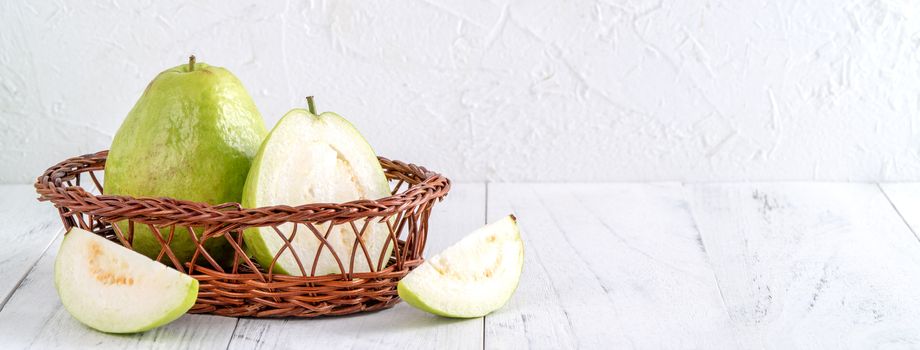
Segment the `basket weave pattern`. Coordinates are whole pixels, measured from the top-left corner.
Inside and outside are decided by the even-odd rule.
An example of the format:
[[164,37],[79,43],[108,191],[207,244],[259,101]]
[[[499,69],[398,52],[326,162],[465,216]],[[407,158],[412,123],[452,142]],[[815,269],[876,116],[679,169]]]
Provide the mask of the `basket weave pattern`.
[[[380,162],[394,189],[391,196],[375,200],[359,200],[346,203],[310,204],[293,207],[282,205],[248,209],[234,203],[215,205],[165,198],[137,198],[122,196],[91,194],[80,185],[90,181],[103,194],[103,188],[97,173],[104,169],[107,151],[68,159],[48,169],[36,180],[35,187],[41,201],[51,201],[57,209],[66,229],[76,226],[91,231],[131,249],[135,226],[147,226],[161,246],[158,259],[197,279],[200,283],[198,298],[190,313],[207,313],[228,316],[279,317],[311,317],[327,315],[342,315],[391,307],[399,301],[396,289],[396,282],[421,263],[428,230],[428,220],[433,205],[449,193],[450,183],[447,178],[418,166],[380,157]],[[276,261],[283,254],[293,254],[303,276],[288,276],[273,273],[274,265],[262,266],[248,256],[243,247],[243,230],[252,227],[273,227],[285,244],[275,256]],[[393,247],[391,256],[371,256],[361,239],[367,227],[384,222],[389,232],[386,244]],[[180,264],[169,245],[175,235],[188,234],[197,247],[190,262]],[[334,227],[343,227],[355,234],[354,247],[348,252],[336,252],[326,240]],[[219,264],[202,246],[211,239],[226,240],[233,249],[232,264]],[[314,256],[299,256],[290,246],[293,235],[314,235],[321,243]],[[324,250],[339,266],[339,273],[315,277],[311,269]],[[354,272],[355,259],[367,259],[371,272]],[[295,223],[301,228],[286,236],[279,227],[287,223]],[[127,220],[126,231],[113,223]],[[195,230],[203,233],[196,237]]]

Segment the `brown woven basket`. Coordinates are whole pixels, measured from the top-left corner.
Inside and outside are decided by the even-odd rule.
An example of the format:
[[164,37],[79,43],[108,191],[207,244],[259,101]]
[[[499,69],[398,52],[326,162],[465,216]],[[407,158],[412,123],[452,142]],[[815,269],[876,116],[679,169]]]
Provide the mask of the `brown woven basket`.
[[[104,193],[96,172],[103,171],[108,151],[68,159],[48,169],[36,180],[35,187],[41,201],[51,201],[58,210],[66,230],[76,225],[131,249],[135,225],[146,225],[161,244],[159,258],[200,281],[198,299],[190,313],[208,313],[227,316],[280,317],[313,317],[327,315],[341,315],[387,308],[399,302],[396,283],[422,261],[431,207],[448,193],[450,186],[448,179],[423,167],[379,157],[387,178],[394,183],[391,196],[375,200],[362,200],[337,204],[311,204],[293,207],[283,205],[251,209],[241,208],[237,202],[215,205],[165,198],[140,198],[92,194],[80,186],[90,179],[100,193]],[[271,273],[273,266],[261,266],[244,252],[242,230],[251,227],[274,227],[285,242],[282,252],[290,247],[290,239],[276,229],[284,223],[303,224],[321,241],[316,258],[325,246],[340,266],[340,273],[321,276],[290,276]],[[369,272],[353,273],[354,255],[369,254],[361,238],[370,223],[386,223],[389,233],[386,244],[394,246],[392,256],[372,260],[378,262]],[[342,225],[356,234],[355,247],[345,255],[337,254],[325,240],[332,228]],[[190,262],[180,265],[168,245],[176,234],[188,234],[198,246]],[[221,267],[203,247],[203,243],[213,239],[226,240],[234,249],[232,265]],[[128,221],[126,232],[112,222]],[[314,261],[312,256],[299,258],[297,263]],[[204,230],[197,239],[192,229]],[[321,225],[328,224],[324,235]]]

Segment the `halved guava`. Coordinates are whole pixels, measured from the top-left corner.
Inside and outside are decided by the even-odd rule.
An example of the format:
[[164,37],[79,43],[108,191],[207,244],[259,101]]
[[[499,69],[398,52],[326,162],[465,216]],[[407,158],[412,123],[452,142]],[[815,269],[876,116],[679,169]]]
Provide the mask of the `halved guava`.
[[188,311],[195,303],[199,286],[198,280],[90,232],[74,227],[66,235],[56,258],[54,271],[55,285],[65,309],[79,321],[96,330],[111,333],[132,333],[145,331],[173,321]]
[[422,310],[445,317],[464,318],[480,317],[500,308],[509,300],[518,285],[522,271],[524,248],[516,221],[512,214],[500,220],[476,230],[458,242],[426,261],[402,279],[398,284],[398,292],[400,297],[411,305]]
[[[249,208],[277,205],[295,206],[312,203],[339,203],[362,199],[379,199],[390,195],[389,185],[374,151],[353,125],[338,115],[328,112],[317,115],[306,109],[295,109],[288,112],[267,136],[255,158],[243,191],[242,206]],[[271,272],[290,275],[324,275],[345,272],[365,272],[376,270],[381,258],[385,266],[393,249],[393,243],[387,244],[389,233],[386,222],[372,220],[361,237],[368,253],[365,254],[351,225],[335,225],[326,239],[330,246],[324,246],[315,234],[327,235],[328,224],[314,225],[315,233],[306,225],[298,224],[294,235],[294,224],[288,223],[279,226],[277,232],[272,226],[247,229],[244,236],[247,249],[266,270],[284,245],[284,240],[279,236],[279,232],[289,239],[293,235],[292,246],[297,258],[290,249],[285,249],[278,258]],[[361,230],[365,222],[358,220],[354,227]],[[322,249],[314,269],[314,260],[321,245]],[[334,258],[332,251],[337,254],[339,261]]]

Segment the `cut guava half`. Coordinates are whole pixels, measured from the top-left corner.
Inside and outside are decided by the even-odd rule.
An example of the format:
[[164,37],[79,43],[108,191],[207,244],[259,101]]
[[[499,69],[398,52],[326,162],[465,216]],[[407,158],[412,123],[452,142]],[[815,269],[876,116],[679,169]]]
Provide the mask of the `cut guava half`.
[[168,323],[180,317],[190,309],[196,301],[199,283],[196,279],[97,235],[79,228],[72,228],[65,236],[55,261],[54,276],[56,289],[65,308],[72,316],[84,324],[99,331],[110,333],[133,333],[145,331]]
[[522,272],[524,248],[515,217],[510,215],[502,219],[478,229],[438,254],[427,260],[402,279],[398,284],[398,293],[400,297],[414,307],[441,316],[457,318],[467,318],[480,317],[500,308],[509,300],[517,287]]
[[[363,199],[379,199],[390,195],[389,184],[374,151],[353,125],[343,118],[329,111],[318,115],[306,109],[295,109],[288,112],[267,136],[255,158],[243,191],[242,206],[250,208],[278,205],[294,206],[315,203],[340,203]],[[276,227],[260,227],[247,229],[244,234],[247,250],[267,270],[270,266],[272,273],[301,276],[376,271],[378,265],[386,265],[393,248],[393,242],[387,243],[389,236],[388,222],[375,219],[368,224],[360,240],[350,224],[335,225],[329,232],[329,223],[313,224],[313,231],[306,224],[296,224],[286,223]],[[354,221],[354,227],[359,231],[364,227],[365,221]],[[291,247],[283,249],[286,240],[293,237]],[[329,245],[324,245],[316,234],[324,237]]]

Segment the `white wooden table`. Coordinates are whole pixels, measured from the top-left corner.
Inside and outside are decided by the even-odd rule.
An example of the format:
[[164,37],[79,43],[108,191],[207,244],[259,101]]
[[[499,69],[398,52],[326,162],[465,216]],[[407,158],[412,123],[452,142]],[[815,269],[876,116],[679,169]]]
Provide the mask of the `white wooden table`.
[[51,205],[36,202],[31,185],[0,185],[0,348],[186,348],[279,349],[320,348],[396,349],[617,348],[767,348],[771,349],[920,348],[920,239],[920,184],[800,183],[656,184],[455,184],[447,200],[439,204],[433,217],[428,253],[437,252],[476,227],[513,211],[519,218],[526,247],[524,275],[517,292],[506,307],[484,318],[465,320],[439,318],[400,304],[389,310],[355,316],[306,320],[240,319],[188,314],[174,323],[143,334],[118,336],[94,332],[72,319],[62,307],[53,288],[52,265],[62,233],[61,223]]

